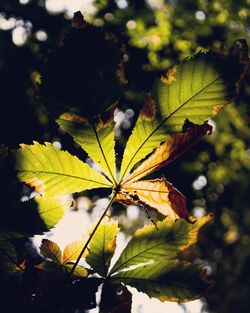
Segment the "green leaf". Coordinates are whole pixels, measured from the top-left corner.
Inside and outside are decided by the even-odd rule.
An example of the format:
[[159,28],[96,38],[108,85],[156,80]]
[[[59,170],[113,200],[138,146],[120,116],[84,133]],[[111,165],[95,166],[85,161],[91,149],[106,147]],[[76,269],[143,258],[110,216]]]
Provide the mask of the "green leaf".
[[121,182],[125,176],[126,176],[136,163],[137,163],[153,151],[162,141],[166,140],[166,135],[165,131],[162,127],[158,128],[159,122],[156,118],[156,110],[153,101],[149,95],[145,101],[143,108],[141,110],[134,128],[132,133],[127,142],[124,152],[121,165],[120,173],[120,177],[119,181]]
[[[213,53],[204,54],[200,53],[193,57],[168,70],[167,74],[156,80],[153,93],[153,99],[148,97],[140,113],[133,132],[128,141],[124,152],[120,174],[120,183],[136,163],[144,158],[156,148],[161,142],[166,140],[169,134],[182,131],[184,123],[187,119],[191,122],[197,124],[202,124],[211,117],[217,114],[223,106],[233,101],[236,81],[240,78],[239,70],[236,74],[230,75],[228,68],[230,63],[226,58],[221,55]],[[228,76],[226,81],[225,76]]]
[[52,198],[59,195],[65,195],[83,190],[102,187],[109,188],[113,186],[107,179],[84,163],[75,156],[73,156],[66,151],[62,151],[53,146],[52,144],[47,142],[43,145],[36,142],[32,145],[21,145],[21,149],[15,151],[16,161],[16,168],[18,171],[18,176],[21,181],[33,187],[35,187],[36,191],[48,198]]
[[182,219],[175,221],[169,218],[157,223],[157,229],[155,225],[146,226],[136,232],[111,270],[109,275],[112,281],[118,281],[136,288],[140,291],[147,293],[150,297],[155,297],[163,301],[188,301],[200,297],[211,285],[205,274],[201,272],[200,268],[195,265],[179,260],[179,253],[190,246],[196,243],[200,228],[206,223],[212,219],[212,215],[208,215],[191,224]]
[[177,253],[196,243],[197,241],[197,236],[200,229],[203,225],[212,219],[212,215],[208,215],[191,224],[182,219],[179,219],[175,221],[168,217],[161,222],[157,222],[157,228],[153,225],[148,225],[143,228],[136,231],[132,238],[111,270],[110,275],[133,266],[137,266],[141,264],[146,264],[149,262],[156,262],[161,259],[168,260],[178,259]]
[[111,279],[113,280],[122,282],[127,285],[134,287],[139,291],[146,293],[150,297],[154,297],[162,301],[181,301],[183,302],[193,300],[199,297],[206,292],[208,288],[212,286],[212,281],[208,281],[206,274],[199,269],[196,265],[190,264],[184,262],[162,259],[160,260],[148,265],[140,266],[134,269],[120,272]]
[[89,248],[89,253],[86,258],[86,260],[93,270],[102,276],[106,276],[110,263],[112,257],[114,253],[116,246],[116,237],[119,230],[117,222],[113,221],[103,221],[98,228],[93,237],[90,243]]
[[71,206],[73,200],[69,200],[66,196],[55,198],[48,198],[39,196],[35,196],[34,200],[38,205],[38,212],[43,221],[49,229],[55,226],[63,216],[65,212],[65,210]]
[[235,76],[229,82],[225,80],[225,67],[230,65],[228,61],[220,55],[211,52],[209,53],[198,53],[192,58],[186,60],[169,70],[166,75],[156,80],[154,92],[154,96],[157,105],[159,105],[162,116],[165,120],[164,124],[170,132],[177,132],[182,130],[182,127],[186,119],[196,124],[201,124],[209,118],[217,114],[220,109],[225,105],[232,102],[232,93],[229,88],[235,90]]
[[102,116],[99,116],[97,120],[90,122],[86,119],[75,114],[69,113],[64,113],[56,120],[60,127],[66,132],[70,134],[73,138],[88,154],[94,161],[100,167],[110,180],[114,183],[116,180],[115,155],[114,127],[114,120],[113,115],[115,106],[110,106]]

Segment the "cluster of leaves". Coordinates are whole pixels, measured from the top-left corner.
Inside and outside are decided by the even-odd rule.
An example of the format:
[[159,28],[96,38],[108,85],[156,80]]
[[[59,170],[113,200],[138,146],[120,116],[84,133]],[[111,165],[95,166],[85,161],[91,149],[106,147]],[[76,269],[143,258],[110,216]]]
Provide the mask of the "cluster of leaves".
[[[239,311],[249,311],[249,268],[250,264],[249,237],[249,176],[250,162],[248,149],[250,145],[249,122],[249,77],[238,103],[227,107],[215,120],[216,126],[212,136],[207,136],[191,151],[165,168],[161,168],[161,176],[165,176],[186,195],[190,209],[212,212],[215,216],[214,222],[201,233],[199,244],[191,252],[196,252],[194,257],[205,259],[218,283],[213,291],[205,294],[206,310],[210,312],[222,313],[229,312],[232,307],[237,307]],[[155,77],[159,75],[154,69],[163,69],[202,47],[209,48],[223,44],[231,45],[236,38],[245,38],[249,41],[248,27],[250,19],[249,6],[246,0],[232,1],[219,0],[190,2],[189,0],[179,1],[109,1],[103,0],[93,2],[98,9],[93,16],[86,15],[95,25],[103,25],[118,36],[126,46],[126,76],[129,84],[122,90],[124,98],[119,103],[119,108],[136,110],[141,105],[145,90],[149,90]],[[86,156],[70,143],[69,136],[64,136],[42,112],[34,96],[35,88],[31,82],[36,72],[40,72],[48,51],[57,39],[58,35],[69,23],[64,12],[51,13],[45,1],[26,1],[11,0],[0,2],[1,19],[0,34],[1,49],[0,54],[1,63],[0,72],[2,107],[4,111],[0,125],[0,141],[11,147],[17,147],[20,142],[31,143],[33,139],[40,142],[60,140],[64,147],[81,158]],[[23,194],[22,187],[14,188],[15,177],[10,177],[5,164],[4,171],[1,167],[1,227],[17,232],[21,229],[30,234],[39,233],[38,221],[43,223],[42,229],[48,229],[40,217],[36,201],[19,202],[19,195]],[[116,204],[112,211],[114,215],[120,215],[120,226],[125,234],[134,232],[142,223],[143,213],[135,220],[128,220],[122,206]],[[23,23],[29,37],[23,46],[16,46],[12,40],[13,29],[20,27]],[[20,288],[1,279],[6,294],[1,292],[0,299],[11,299],[20,292]],[[128,134],[128,130],[124,130],[116,143],[117,159],[119,165],[121,152],[125,142],[123,134]],[[196,190],[191,183],[201,175],[205,175],[207,184],[202,189]],[[19,257],[30,252],[30,244],[14,245]],[[100,52],[98,57],[102,57],[102,47],[101,43],[92,47],[93,53]],[[41,29],[47,34],[47,39],[43,41],[36,36]],[[69,83],[75,78],[74,71],[69,75],[62,75]],[[79,61],[89,65],[82,48],[82,56]],[[145,43],[143,48],[136,43],[142,38]],[[88,72],[75,70],[83,75],[78,79],[83,79]],[[94,190],[83,194],[91,198],[94,194]],[[106,191],[101,189],[98,195],[104,196]],[[83,39],[80,44],[88,46],[88,42]],[[50,103],[47,108],[52,111],[54,103]],[[134,27],[134,20],[137,27],[131,30],[127,25]],[[119,5],[123,3],[128,4],[125,8]],[[27,187],[23,193],[28,196]],[[8,310],[10,305],[14,301],[8,301]],[[5,20],[9,21],[7,30]],[[94,82],[87,80],[89,86]],[[103,104],[98,102],[98,109]],[[97,86],[96,93],[101,86]],[[15,18],[17,23],[12,23]],[[64,62],[61,67],[63,72]],[[140,32],[141,37],[136,35]]]
[[[125,148],[118,179],[116,175],[114,129],[113,113],[115,106],[108,108],[104,114],[93,119],[83,117],[70,112],[63,114],[56,120],[60,127],[72,136],[77,143],[82,147],[99,167],[104,175],[91,168],[76,157],[58,149],[48,142],[44,146],[36,142],[32,145],[21,145],[21,149],[17,153],[17,166],[19,179],[33,187],[44,199],[53,198],[88,189],[99,188],[113,188],[114,198],[125,203],[135,203],[156,208],[159,212],[165,215],[170,214],[188,219],[188,214],[184,197],[164,179],[158,180],[139,180],[172,161],[189,148],[202,136],[211,130],[211,126],[205,123],[209,117],[213,116],[226,104],[232,101],[236,82],[240,75],[241,66],[229,68],[231,74],[228,80],[228,61],[233,66],[237,58],[211,53],[198,53],[195,57],[182,62],[179,66],[171,68],[166,74],[156,81],[153,92],[153,100],[149,95],[139,114],[137,122]],[[130,174],[129,173],[137,163],[149,155],[155,149],[154,153]],[[187,121],[192,124],[202,124],[201,126],[195,125],[190,127],[179,134],[170,135],[183,130]],[[162,192],[166,196],[160,196]]]
[[[209,215],[192,224],[180,219],[176,221],[168,217],[161,222],[157,222],[157,227],[154,225],[146,226],[136,232],[127,245],[114,265],[109,269],[111,259],[115,251],[116,245],[116,237],[119,230],[117,222],[110,220],[105,221],[99,226],[92,239],[87,250],[85,252],[84,257],[91,269],[85,268],[78,264],[73,275],[77,277],[86,277],[93,272],[100,275],[96,279],[96,286],[104,282],[105,288],[109,285],[122,286],[121,283],[137,288],[137,290],[147,293],[151,297],[155,297],[163,301],[187,301],[197,298],[209,288],[212,284],[208,279],[205,272],[202,273],[199,266],[195,266],[185,261],[181,260],[180,253],[190,246],[196,243],[199,229],[213,217]],[[46,239],[43,240],[40,249],[41,254],[47,259],[35,267],[49,272],[53,271],[53,280],[56,275],[58,280],[63,279],[63,274],[69,272],[72,267],[72,262],[76,260],[82,247],[88,238],[71,243],[67,246],[62,253],[57,244]],[[126,304],[120,303],[121,306]]]
[[[34,270],[42,271],[42,278],[50,288],[59,287],[58,297],[74,286],[69,275],[74,274],[73,283],[76,277],[80,277],[81,284],[93,283],[91,297],[80,304],[76,301],[73,305],[87,308],[95,306],[92,300],[98,285],[104,282],[103,293],[113,288],[116,292],[118,307],[130,309],[131,298],[123,284],[131,286],[163,301],[187,301],[198,297],[212,285],[198,266],[182,260],[181,252],[197,242],[197,236],[200,228],[211,219],[210,215],[195,221],[189,215],[185,197],[164,178],[140,180],[174,160],[189,149],[205,134],[211,132],[211,127],[206,121],[217,113],[226,104],[233,100],[236,83],[240,77],[242,69],[236,56],[211,52],[200,53],[170,69],[161,78],[156,80],[151,96],[148,96],[140,112],[133,131],[124,150],[120,171],[117,176],[114,133],[114,120],[113,116],[115,105],[111,106],[100,116],[81,116],[71,112],[65,112],[58,117],[57,122],[62,130],[68,133],[83,148],[99,167],[100,171],[96,171],[78,158],[65,151],[59,150],[50,143],[27,145],[22,144],[20,149],[14,152],[19,179],[35,189],[38,194],[35,199],[42,219],[48,228],[54,226],[62,216],[66,206],[68,194],[96,188],[112,188],[111,200],[103,216],[115,200],[127,204],[135,204],[141,206],[146,210],[153,208],[163,215],[168,215],[165,219],[137,231],[114,265],[109,267],[116,246],[115,242],[118,231],[117,223],[111,220],[105,223],[97,224],[88,236],[67,246],[62,253],[57,244],[44,239],[39,251],[46,260],[35,266]],[[26,271],[25,265],[19,265],[11,245],[8,252],[6,248],[12,243],[2,235],[1,254],[6,255],[8,265],[13,260],[9,273]],[[35,305],[44,305],[48,299],[48,293],[40,289],[35,296]],[[83,257],[90,267],[78,264]],[[102,299],[101,310],[105,311],[107,303]],[[118,297],[117,289],[125,293],[126,297]],[[88,277],[97,273],[101,278]],[[144,160],[138,167],[137,163]],[[244,55],[245,51],[239,51]]]

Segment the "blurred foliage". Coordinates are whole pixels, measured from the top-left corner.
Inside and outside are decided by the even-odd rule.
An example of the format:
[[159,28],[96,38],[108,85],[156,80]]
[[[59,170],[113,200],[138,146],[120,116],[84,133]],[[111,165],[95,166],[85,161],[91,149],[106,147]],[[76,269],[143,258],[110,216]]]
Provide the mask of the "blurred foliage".
[[[215,132],[188,154],[169,166],[165,176],[188,197],[189,207],[194,209],[193,213],[200,214],[213,211],[215,217],[213,225],[206,228],[200,239],[200,249],[189,256],[202,259],[215,277],[217,284],[205,298],[207,312],[227,313],[235,309],[245,312],[249,311],[250,305],[249,293],[250,249],[250,210],[249,195],[250,149],[249,110],[250,90],[248,77],[236,106],[228,106],[212,123],[216,125]],[[235,39],[244,38],[249,42],[250,32],[250,0],[207,0],[193,1],[164,0],[133,1],[123,0],[112,1],[100,0],[95,2],[97,12],[92,16],[88,14],[88,19],[96,25],[104,25],[106,31],[114,33],[119,43],[124,45],[125,51],[123,58],[127,83],[120,97],[120,113],[132,107],[136,113],[141,105],[146,91],[150,91],[155,76],[177,61],[200,49],[223,45],[230,46]],[[0,3],[0,83],[2,108],[0,126],[0,142],[11,148],[16,147],[22,142],[29,143],[33,140],[60,140],[66,149],[70,144],[70,138],[57,131],[57,127],[44,107],[37,96],[36,80],[45,69],[44,63],[63,29],[67,29],[69,22],[63,13],[51,14],[45,8],[45,1],[28,1],[26,5],[16,0],[2,1]],[[18,212],[18,205],[14,211],[13,198],[4,192],[14,184],[4,178],[0,180],[5,188],[1,190],[3,202],[1,209],[4,213],[2,221],[4,227],[12,212]],[[123,207],[117,207],[116,211],[124,231],[130,225],[129,234],[142,223],[142,213],[135,221],[128,220]],[[28,36],[24,45],[14,45],[12,38],[17,27],[23,27]],[[131,113],[126,123],[120,123],[119,130],[123,133],[124,142],[130,130],[126,130],[136,121]],[[26,220],[19,215],[15,215],[15,222],[11,225],[12,231],[19,231],[18,226],[25,225]],[[47,34],[47,39],[43,41],[39,40],[38,33],[41,29]],[[5,27],[3,21],[15,19],[13,26]],[[22,251],[24,244],[19,242],[16,246],[18,251]],[[14,284],[7,285],[6,290],[13,290]],[[76,146],[74,153],[79,155],[79,150]],[[48,112],[52,109],[49,102],[47,106]],[[118,145],[119,151],[123,144],[122,140]],[[88,197],[93,197],[95,193],[89,193]],[[21,193],[19,187],[16,197]],[[1,299],[1,303],[5,303],[6,299]],[[19,289],[16,281],[15,290]],[[10,311],[12,305],[8,302]],[[101,53],[97,44],[96,49]]]

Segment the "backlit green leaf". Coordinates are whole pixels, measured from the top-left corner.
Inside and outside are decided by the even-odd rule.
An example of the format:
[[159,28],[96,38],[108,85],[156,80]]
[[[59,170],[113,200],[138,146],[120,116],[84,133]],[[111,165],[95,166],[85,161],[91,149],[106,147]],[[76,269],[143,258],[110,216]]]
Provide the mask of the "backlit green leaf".
[[62,151],[53,146],[51,143],[46,142],[44,146],[34,141],[34,145],[21,145],[21,149],[15,151],[16,159],[16,168],[18,171],[18,176],[20,180],[35,188],[37,192],[49,198],[52,198],[59,195],[64,195],[88,189],[103,187],[107,188],[113,185],[103,176],[84,163],[75,156],[73,156],[66,151]]
[[122,182],[123,186],[129,185],[131,182],[136,181],[144,177],[157,170],[178,158],[178,157],[192,148],[194,144],[206,134],[211,134],[212,130],[212,126],[206,123],[202,125],[194,125],[184,132],[175,134],[171,136],[163,143],[143,162],[128,176],[126,180]]
[[90,243],[89,250],[89,254],[87,255],[86,260],[93,270],[102,276],[106,276],[110,263],[112,257],[114,253],[116,246],[116,237],[119,229],[116,221],[103,221],[98,228],[92,239]]
[[137,267],[135,269],[123,271],[112,277],[112,280],[122,282],[127,285],[134,287],[139,291],[146,293],[150,297],[154,297],[162,301],[181,301],[183,302],[193,300],[200,297],[212,284],[212,282],[208,280],[205,273],[202,273],[198,266],[191,264],[174,260],[174,261],[162,259],[151,264]]
[[115,159],[115,152],[114,129],[114,119],[113,115],[115,106],[111,106],[113,107],[108,108],[104,114],[100,116],[94,121],[90,122],[86,119],[75,114],[69,113],[65,113],[60,116],[57,120],[57,122],[63,130],[70,134],[74,139],[88,154],[103,171],[112,182],[116,182]]
[[[187,119],[191,122],[199,125],[218,113],[223,106],[233,101],[236,81],[240,78],[239,71],[230,75],[228,68],[230,62],[225,58],[219,54],[211,53],[205,54],[199,53],[193,57],[168,70],[167,74],[156,80],[153,93],[153,99],[148,97],[140,113],[132,134],[129,139],[126,146],[123,157],[120,174],[120,182],[124,178],[137,162],[143,159],[157,147],[161,142],[166,140],[169,134],[182,131],[184,123]],[[227,75],[227,81],[224,79]]]
[[132,133],[127,142],[124,152],[121,166],[120,175],[120,181],[124,180],[123,179],[133,167],[137,163],[153,151],[157,147],[161,144],[160,143],[166,139],[166,135],[165,131],[162,127],[158,128],[159,122],[156,118],[156,109],[152,99],[148,96],[140,113],[135,126]]
[[197,236],[200,229],[203,225],[212,219],[211,214],[204,217],[191,224],[182,219],[179,219],[175,221],[168,217],[161,222],[157,222],[157,229],[155,225],[148,225],[143,228],[136,231],[134,235],[111,270],[110,275],[133,266],[136,266],[150,262],[156,262],[161,259],[168,260],[178,259],[177,253],[196,243],[197,241]]
[[49,229],[55,226],[63,216],[65,212],[65,210],[71,206],[72,204],[72,200],[70,200],[66,197],[64,196],[56,198],[49,198],[38,196],[33,199],[38,203],[38,212],[40,216],[48,228]]
[[183,250],[196,243],[200,228],[206,223],[211,220],[212,216],[208,215],[191,224],[182,219],[175,221],[169,218],[157,223],[157,229],[155,225],[146,226],[136,232],[111,270],[110,275],[111,280],[118,281],[136,288],[140,291],[147,293],[150,297],[155,297],[163,301],[188,301],[200,297],[211,285],[206,276],[197,265],[192,264],[180,260],[178,255]]
[[233,99],[236,81],[239,77],[234,77],[233,72],[231,77],[225,77],[225,72],[230,63],[223,57],[211,52],[209,53],[198,53],[192,58],[186,60],[174,67],[168,70],[167,74],[156,80],[154,92],[154,98],[159,106],[163,122],[168,131],[173,132],[178,132],[182,130],[182,127],[186,119],[196,124],[201,124],[209,118],[217,114],[220,109],[226,104],[230,103]]

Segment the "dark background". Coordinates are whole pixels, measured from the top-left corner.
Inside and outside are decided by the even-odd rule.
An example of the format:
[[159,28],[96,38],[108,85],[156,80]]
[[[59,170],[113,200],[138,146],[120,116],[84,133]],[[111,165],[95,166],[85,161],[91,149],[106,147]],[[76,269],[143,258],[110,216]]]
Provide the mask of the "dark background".
[[[136,114],[143,102],[146,92],[151,90],[155,77],[160,75],[166,68],[202,48],[209,48],[222,46],[230,47],[234,40],[244,38],[249,42],[250,32],[250,1],[217,0],[209,1],[177,1],[95,1],[96,11],[94,15],[85,14],[86,19],[94,25],[103,26],[106,31],[115,35],[110,35],[110,42],[102,41],[103,33],[96,34],[91,28],[82,37],[76,33],[68,37],[67,49],[54,53],[55,46],[60,44],[71,23],[72,14],[53,13],[45,9],[45,1],[27,1],[24,5],[17,1],[0,1],[0,90],[1,102],[0,129],[1,143],[8,148],[17,148],[20,143],[30,143],[34,140],[40,141],[60,141],[65,149],[69,149],[81,157],[86,157],[77,147],[73,147],[69,137],[59,132],[53,118],[72,101],[77,111],[82,113],[102,111],[107,105],[119,100],[119,110],[125,111],[131,107]],[[250,207],[249,203],[250,145],[249,111],[250,89],[247,79],[236,105],[228,105],[212,122],[215,126],[215,131],[184,156],[165,169],[165,175],[173,184],[187,196],[190,208],[196,215],[211,211],[215,216],[214,222],[202,232],[199,247],[194,249],[188,257],[202,260],[216,280],[216,287],[204,296],[208,312],[227,313],[237,311],[246,313],[250,311]],[[10,224],[13,229],[17,228],[22,224],[25,230],[26,221],[16,204],[10,204],[10,200],[20,195],[21,186],[13,186],[12,177],[6,166],[2,169],[1,204],[1,228]],[[132,116],[121,125],[121,135],[118,140],[117,149],[120,156],[126,139],[135,120]],[[122,85],[114,76],[115,71],[123,57],[125,79],[120,68]],[[45,84],[38,90],[37,86],[41,73]],[[140,225],[141,221],[134,223],[128,231],[130,233]],[[25,41],[18,41],[20,31],[27,37]],[[117,214],[123,215],[124,208],[118,207]],[[95,193],[88,193],[89,198],[93,197]],[[46,36],[41,37],[41,29]],[[108,82],[105,88],[103,82]]]

